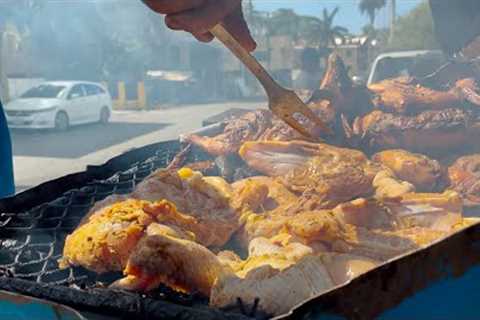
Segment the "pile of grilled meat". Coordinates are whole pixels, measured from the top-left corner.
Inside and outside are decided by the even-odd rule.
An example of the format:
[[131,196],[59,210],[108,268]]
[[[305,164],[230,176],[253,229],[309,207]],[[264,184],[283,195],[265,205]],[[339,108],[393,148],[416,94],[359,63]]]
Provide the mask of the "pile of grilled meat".
[[[426,246],[476,221],[463,216],[464,207],[478,205],[480,201],[480,154],[473,154],[480,137],[479,92],[474,78],[457,76],[435,86],[425,86],[420,79],[401,78],[388,80],[365,87],[354,86],[342,61],[335,54],[330,57],[328,69],[319,89],[311,94],[308,104],[336,133],[331,136],[319,136],[322,142],[308,141],[266,110],[253,111],[226,123],[221,133],[211,137],[192,135],[186,138],[190,145],[175,158],[168,168],[156,171],[137,186],[131,194],[112,196],[96,204],[74,232],[67,237],[60,266],[81,266],[96,272],[123,271],[125,277],[110,285],[115,288],[144,292],[154,289],[162,284],[182,292],[197,292],[209,297],[210,306],[223,308],[233,305],[240,299],[246,304],[254,304],[267,314],[276,315],[287,312],[296,305],[374,268],[387,260]],[[193,145],[212,155],[216,160],[198,163],[183,163]]]

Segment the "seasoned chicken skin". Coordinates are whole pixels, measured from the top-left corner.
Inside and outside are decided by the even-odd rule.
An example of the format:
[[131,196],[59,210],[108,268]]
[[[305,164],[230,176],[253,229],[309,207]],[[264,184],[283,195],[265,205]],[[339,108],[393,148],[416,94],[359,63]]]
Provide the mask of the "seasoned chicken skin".
[[212,247],[223,246],[240,226],[237,211],[231,202],[232,189],[223,179],[216,177],[204,177],[199,173],[186,168],[178,171],[172,170],[161,170],[154,173],[139,184],[134,192],[127,196],[112,196],[98,203],[82,221],[80,225],[71,235],[67,236],[61,266],[78,265],[97,272],[118,271],[123,270],[133,249],[144,234],[144,230],[152,223],[156,222],[179,230],[184,234],[188,234],[189,238],[205,246]]
[[148,227],[145,237],[140,240],[130,256],[124,272],[126,277],[114,283],[113,287],[137,291],[148,291],[156,288],[161,284],[166,284],[176,290],[184,292],[192,292],[196,291],[208,296],[213,285],[217,279],[234,272],[224,264],[210,251],[205,247],[191,240],[182,238],[180,234],[174,230],[166,230],[153,224]]
[[480,205],[480,154],[475,154],[473,155],[465,156],[458,159],[448,168],[448,172],[451,185],[450,188],[458,192],[462,195],[465,204],[470,206],[472,205]]
[[431,159],[424,155],[412,153],[405,150],[397,149],[380,152],[372,156],[372,160],[380,163],[392,170],[395,175],[400,179],[411,183],[415,186],[417,191],[424,192],[440,191],[444,184],[445,171],[444,170],[438,161]]
[[369,160],[362,152],[350,149],[340,148],[325,144],[317,144],[300,141],[292,141],[288,142],[248,142],[243,145],[239,152],[248,165],[260,172],[273,177],[279,177],[285,186],[295,192],[300,193],[307,198],[314,198],[317,204],[314,208],[331,208],[340,203],[362,195],[367,195],[373,192],[372,182],[375,176],[381,168]]
[[186,140],[198,146],[210,154],[217,156],[232,154],[236,153],[240,147],[245,141],[256,140],[263,134],[266,129],[272,127],[272,115],[270,111],[266,110],[259,110],[247,113],[241,117],[228,121],[222,133],[213,137],[208,137],[193,135],[186,137]]
[[60,263],[60,267],[67,267],[70,265],[80,265],[88,269],[101,273],[109,271],[122,271],[133,249],[142,236],[145,229],[155,220],[155,216],[144,211],[144,207],[148,205],[148,202],[134,199],[130,199],[110,205],[92,213],[73,233],[66,238],[63,254],[63,258]]
[[200,173],[187,168],[177,170],[159,170],[153,173],[137,186],[131,196],[139,199],[153,201],[163,199],[173,202],[180,213],[190,216],[195,219],[197,227],[196,233],[198,242],[208,247],[213,246],[221,246],[225,244],[233,233],[238,229],[237,218],[237,213],[231,202],[232,192],[231,186],[223,179],[219,177],[205,177]]

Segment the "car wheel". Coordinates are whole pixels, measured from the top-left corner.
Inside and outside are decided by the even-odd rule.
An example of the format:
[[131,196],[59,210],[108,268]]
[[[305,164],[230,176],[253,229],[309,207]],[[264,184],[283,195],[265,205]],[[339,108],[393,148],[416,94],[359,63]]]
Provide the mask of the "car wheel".
[[55,130],[58,131],[62,132],[63,131],[67,131],[69,128],[69,119],[68,115],[64,112],[59,112],[56,114],[55,121]]
[[99,122],[102,124],[107,124],[109,121],[110,116],[110,112],[108,108],[105,107],[101,110],[99,119],[100,118]]

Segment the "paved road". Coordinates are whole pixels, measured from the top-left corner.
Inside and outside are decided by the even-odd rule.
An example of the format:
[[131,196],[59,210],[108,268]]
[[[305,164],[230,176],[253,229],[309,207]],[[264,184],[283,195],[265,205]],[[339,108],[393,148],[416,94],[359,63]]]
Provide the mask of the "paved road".
[[59,133],[48,131],[41,132],[20,130],[12,131],[16,183],[18,192],[41,183],[67,174],[84,170],[87,164],[101,164],[111,158],[132,148],[166,140],[175,139],[181,134],[201,127],[202,120],[211,116],[232,108],[254,109],[260,107],[265,103],[230,103],[184,106],[178,108],[159,111],[122,111],[113,113],[111,123],[106,126],[94,124],[75,127],[64,133]]

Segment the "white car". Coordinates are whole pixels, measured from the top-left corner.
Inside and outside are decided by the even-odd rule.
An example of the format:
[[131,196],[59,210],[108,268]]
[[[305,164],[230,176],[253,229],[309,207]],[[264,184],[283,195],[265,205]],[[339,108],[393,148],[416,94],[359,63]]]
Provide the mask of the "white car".
[[28,90],[18,98],[6,104],[5,109],[8,124],[10,128],[28,128],[35,129],[54,128],[60,131],[64,131],[73,125],[97,122],[105,124],[108,123],[112,109],[112,100],[110,94],[101,84],[92,82],[64,81],[56,81],[54,82],[45,82]]
[[447,59],[441,51],[437,50],[418,50],[414,51],[405,51],[385,53],[378,56],[373,63],[371,69],[367,82],[367,85],[381,81],[385,79],[398,77],[399,76],[410,76],[421,77],[426,76],[432,73],[448,61]]

